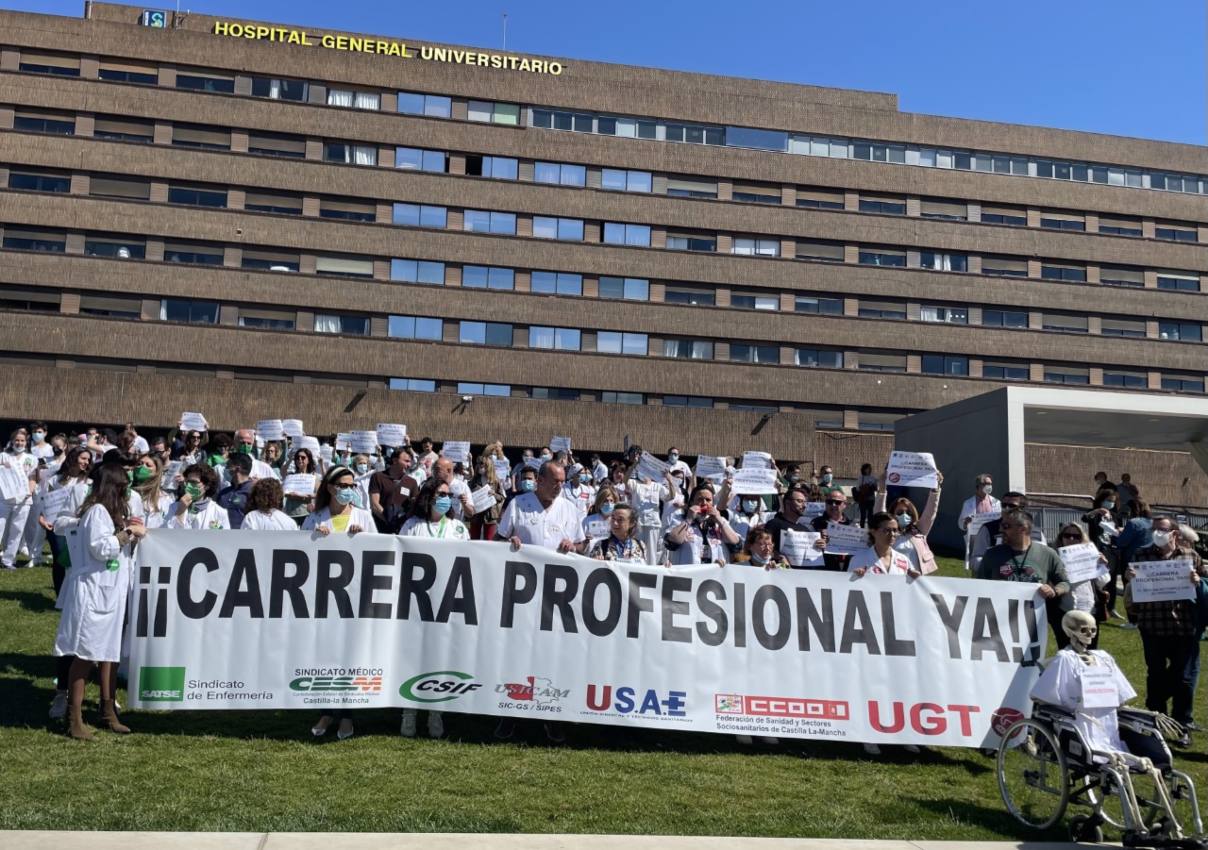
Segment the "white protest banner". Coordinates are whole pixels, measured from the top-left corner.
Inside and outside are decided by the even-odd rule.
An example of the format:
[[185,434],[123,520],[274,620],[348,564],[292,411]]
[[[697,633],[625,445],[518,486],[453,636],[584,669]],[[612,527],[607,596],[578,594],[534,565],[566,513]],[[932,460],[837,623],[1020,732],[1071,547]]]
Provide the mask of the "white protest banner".
[[539,470],[544,462],[538,457],[532,457],[534,458],[529,458],[524,461],[524,466],[528,468]]
[[892,451],[886,473],[886,484],[895,486],[936,488],[938,484],[937,468],[932,454],[901,451]]
[[67,486],[48,491],[42,495],[40,505],[40,513],[47,522],[53,524],[67,506],[71,498],[74,488]]
[[639,477],[662,483],[669,473],[669,465],[643,450],[636,472]]
[[845,524],[829,521],[827,527],[827,540],[825,552],[829,554],[850,554],[867,549],[870,545],[867,530],[855,524]]
[[319,448],[319,454],[321,458],[325,463],[329,464],[332,462],[334,455],[334,451],[332,445],[322,444]]
[[465,464],[469,462],[470,454],[470,443],[467,441],[447,441],[442,444],[440,455],[456,463],[461,463]]
[[1057,551],[1065,567],[1068,580],[1071,585],[1096,578],[1109,572],[1107,565],[1101,561],[1102,556],[1092,542],[1068,546],[1060,547]]
[[757,468],[752,468],[744,466],[736,471],[731,484],[731,493],[738,495],[763,495],[776,493],[776,473],[775,469]]
[[1001,519],[1001,510],[997,510],[988,512],[972,514],[968,529],[968,538],[971,540],[976,537],[982,526],[988,523]]
[[742,459],[742,469],[749,469],[755,468],[759,469],[774,469],[774,465],[772,457],[769,453],[750,450],[744,452]]
[[780,536],[780,552],[788,561],[791,566],[799,568],[822,567],[824,562],[823,551],[815,546],[821,535],[815,532],[802,532],[789,529],[782,529]]
[[507,480],[511,473],[511,467],[507,458],[494,458],[493,463],[497,478],[501,481]]
[[807,502],[805,511],[803,515],[806,519],[811,519],[815,517],[820,516],[824,513],[826,507],[825,502]]
[[299,448],[306,449],[315,454],[320,453],[320,444],[317,437],[304,435],[300,439],[298,446]]
[[608,537],[610,533],[610,524],[608,520],[604,519],[597,519],[586,522],[585,529],[585,533],[588,538],[596,539]]
[[1078,665],[1083,708],[1119,708],[1120,701],[1114,666],[1101,664],[1094,666]]
[[562,436],[554,436],[548,445],[552,452],[556,453],[560,451],[566,451],[568,454],[572,452],[572,447],[571,438]]
[[258,420],[256,427],[256,433],[259,438],[264,441],[279,441],[285,439],[282,420],[278,419]]
[[351,450],[356,453],[375,454],[378,448],[378,435],[377,431],[372,431],[358,430],[350,433],[350,440]]
[[180,429],[183,431],[199,431],[203,432],[208,431],[208,424],[206,418],[201,413],[195,412],[182,412],[180,419]]
[[377,441],[380,445],[388,447],[399,447],[404,445],[407,440],[407,427],[405,424],[391,423],[378,423],[376,432],[377,436]]
[[[0,466],[0,500],[21,502],[30,497],[29,484],[29,478],[21,468],[10,466]],[[20,534],[20,529],[15,533]]]
[[1193,562],[1189,559],[1174,559],[1170,560],[1140,562],[1129,564],[1136,571],[1136,575],[1130,582],[1133,603],[1187,600],[1194,600],[1196,586],[1191,583],[1190,575],[1193,568]]
[[545,549],[362,533],[324,537],[303,532],[193,531],[154,529],[138,546],[130,595],[130,700],[133,708],[161,710],[437,708],[441,711],[673,730],[941,746],[993,747],[1011,719],[1027,714],[1047,633],[1043,604],[1030,585],[943,578],[876,577],[853,582],[850,576],[822,571],[777,571],[703,565],[666,569],[594,561]]
[[494,508],[496,503],[494,492],[490,486],[484,485],[471,493],[471,496],[475,515]]
[[340,432],[342,433],[337,433],[335,441],[335,450],[342,452],[353,452],[351,435],[350,433]]
[[700,479],[708,479],[718,482],[724,480],[726,469],[725,458],[718,456],[708,456],[702,455],[697,458],[695,474]]
[[305,434],[302,420],[296,419],[286,419],[281,420],[283,433],[288,437],[296,439],[302,438]]
[[312,474],[304,474],[295,473],[286,476],[282,482],[282,488],[284,493],[289,494],[291,493],[308,496],[314,493],[316,486],[316,476]]

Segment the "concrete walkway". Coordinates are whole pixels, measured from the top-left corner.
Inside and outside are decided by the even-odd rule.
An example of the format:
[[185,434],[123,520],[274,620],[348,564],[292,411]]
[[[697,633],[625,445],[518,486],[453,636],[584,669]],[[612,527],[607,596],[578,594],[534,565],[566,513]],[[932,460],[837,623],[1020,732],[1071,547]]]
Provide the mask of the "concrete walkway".
[[58,850],[79,842],[88,850],[390,850],[586,850],[780,850],[1016,850],[1063,850],[1094,845],[1046,842],[905,841],[899,840],[748,838],[676,836],[485,834],[301,833],[221,833],[12,831],[0,833],[0,848],[7,850]]

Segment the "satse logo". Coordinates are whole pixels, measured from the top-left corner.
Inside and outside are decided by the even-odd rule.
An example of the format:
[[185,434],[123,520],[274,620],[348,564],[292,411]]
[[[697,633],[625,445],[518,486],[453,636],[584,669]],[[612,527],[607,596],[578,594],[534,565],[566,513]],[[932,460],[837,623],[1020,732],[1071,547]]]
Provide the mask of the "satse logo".
[[620,714],[661,715],[680,717],[686,716],[686,691],[668,691],[665,698],[660,698],[657,689],[648,689],[643,693],[631,687],[589,684],[587,690],[586,705],[589,710],[597,712],[615,712]]
[[140,701],[148,702],[157,701],[183,701],[186,667],[149,667],[145,666],[140,668],[138,684]]
[[473,675],[458,671],[437,671],[417,675],[407,680],[400,686],[399,694],[410,701],[428,703],[447,702],[481,688],[482,684],[473,682]]

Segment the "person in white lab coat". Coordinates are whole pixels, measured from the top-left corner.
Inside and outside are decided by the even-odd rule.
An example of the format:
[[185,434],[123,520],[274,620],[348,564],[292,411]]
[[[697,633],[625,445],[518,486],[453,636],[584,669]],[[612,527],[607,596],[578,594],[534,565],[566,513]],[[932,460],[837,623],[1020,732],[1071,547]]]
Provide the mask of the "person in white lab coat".
[[74,656],[68,678],[69,735],[75,739],[92,740],[94,731],[83,723],[82,708],[87,679],[93,664],[100,664],[101,718],[110,731],[124,734],[130,731],[118,718],[115,707],[116,675],[121,653],[123,619],[128,591],[132,581],[133,545],[146,534],[141,518],[129,516],[128,481],[124,470],[119,464],[104,464],[98,471],[90,494],[79,510],[79,522],[69,541],[72,564],[64,586],[62,612],[54,646],[55,656]]
[[142,500],[142,516],[145,526],[149,529],[165,527],[169,518],[173,500],[161,487],[164,468],[162,460],[150,452],[142,453],[130,474],[131,488]]
[[228,513],[214,500],[219,484],[218,476],[211,467],[203,463],[197,463],[185,468],[183,475],[184,481],[177,500],[171,507],[166,527],[176,529],[213,530],[230,528]]
[[634,478],[627,482],[629,504],[635,508],[639,522],[638,539],[642,542],[648,565],[656,565],[663,551],[663,533],[662,506],[664,502],[673,503],[679,491],[672,477],[669,473],[663,483],[644,478]]
[[0,498],[0,569],[16,569],[16,560],[25,532],[33,500],[34,482],[32,477],[37,467],[37,459],[28,450],[28,434],[24,428],[17,428],[11,435],[5,451],[0,454],[0,467],[10,468],[25,480],[25,486],[7,498]]
[[281,482],[275,477],[261,478],[253,485],[248,501],[243,523],[239,529],[243,530],[264,531],[268,530],[297,531],[298,527],[294,519],[280,509],[284,496]]

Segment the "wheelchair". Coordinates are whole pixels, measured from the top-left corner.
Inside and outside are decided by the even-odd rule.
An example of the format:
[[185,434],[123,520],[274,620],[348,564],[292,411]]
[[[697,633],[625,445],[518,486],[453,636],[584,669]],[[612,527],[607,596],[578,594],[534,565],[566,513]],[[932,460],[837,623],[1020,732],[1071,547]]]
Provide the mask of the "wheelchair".
[[1124,847],[1177,848],[1207,848],[1194,784],[1188,775],[1177,770],[1154,713],[1122,706],[1117,713],[1120,738],[1133,756],[1092,751],[1074,721],[1073,713],[1057,706],[1035,702],[1032,717],[1016,721],[1004,732],[997,754],[997,778],[1001,797],[1009,813],[1024,827],[1044,831],[1059,823],[1070,804],[1089,807],[1090,812],[1070,818],[1070,837],[1076,841],[1102,842],[1104,824],[1122,831]]

